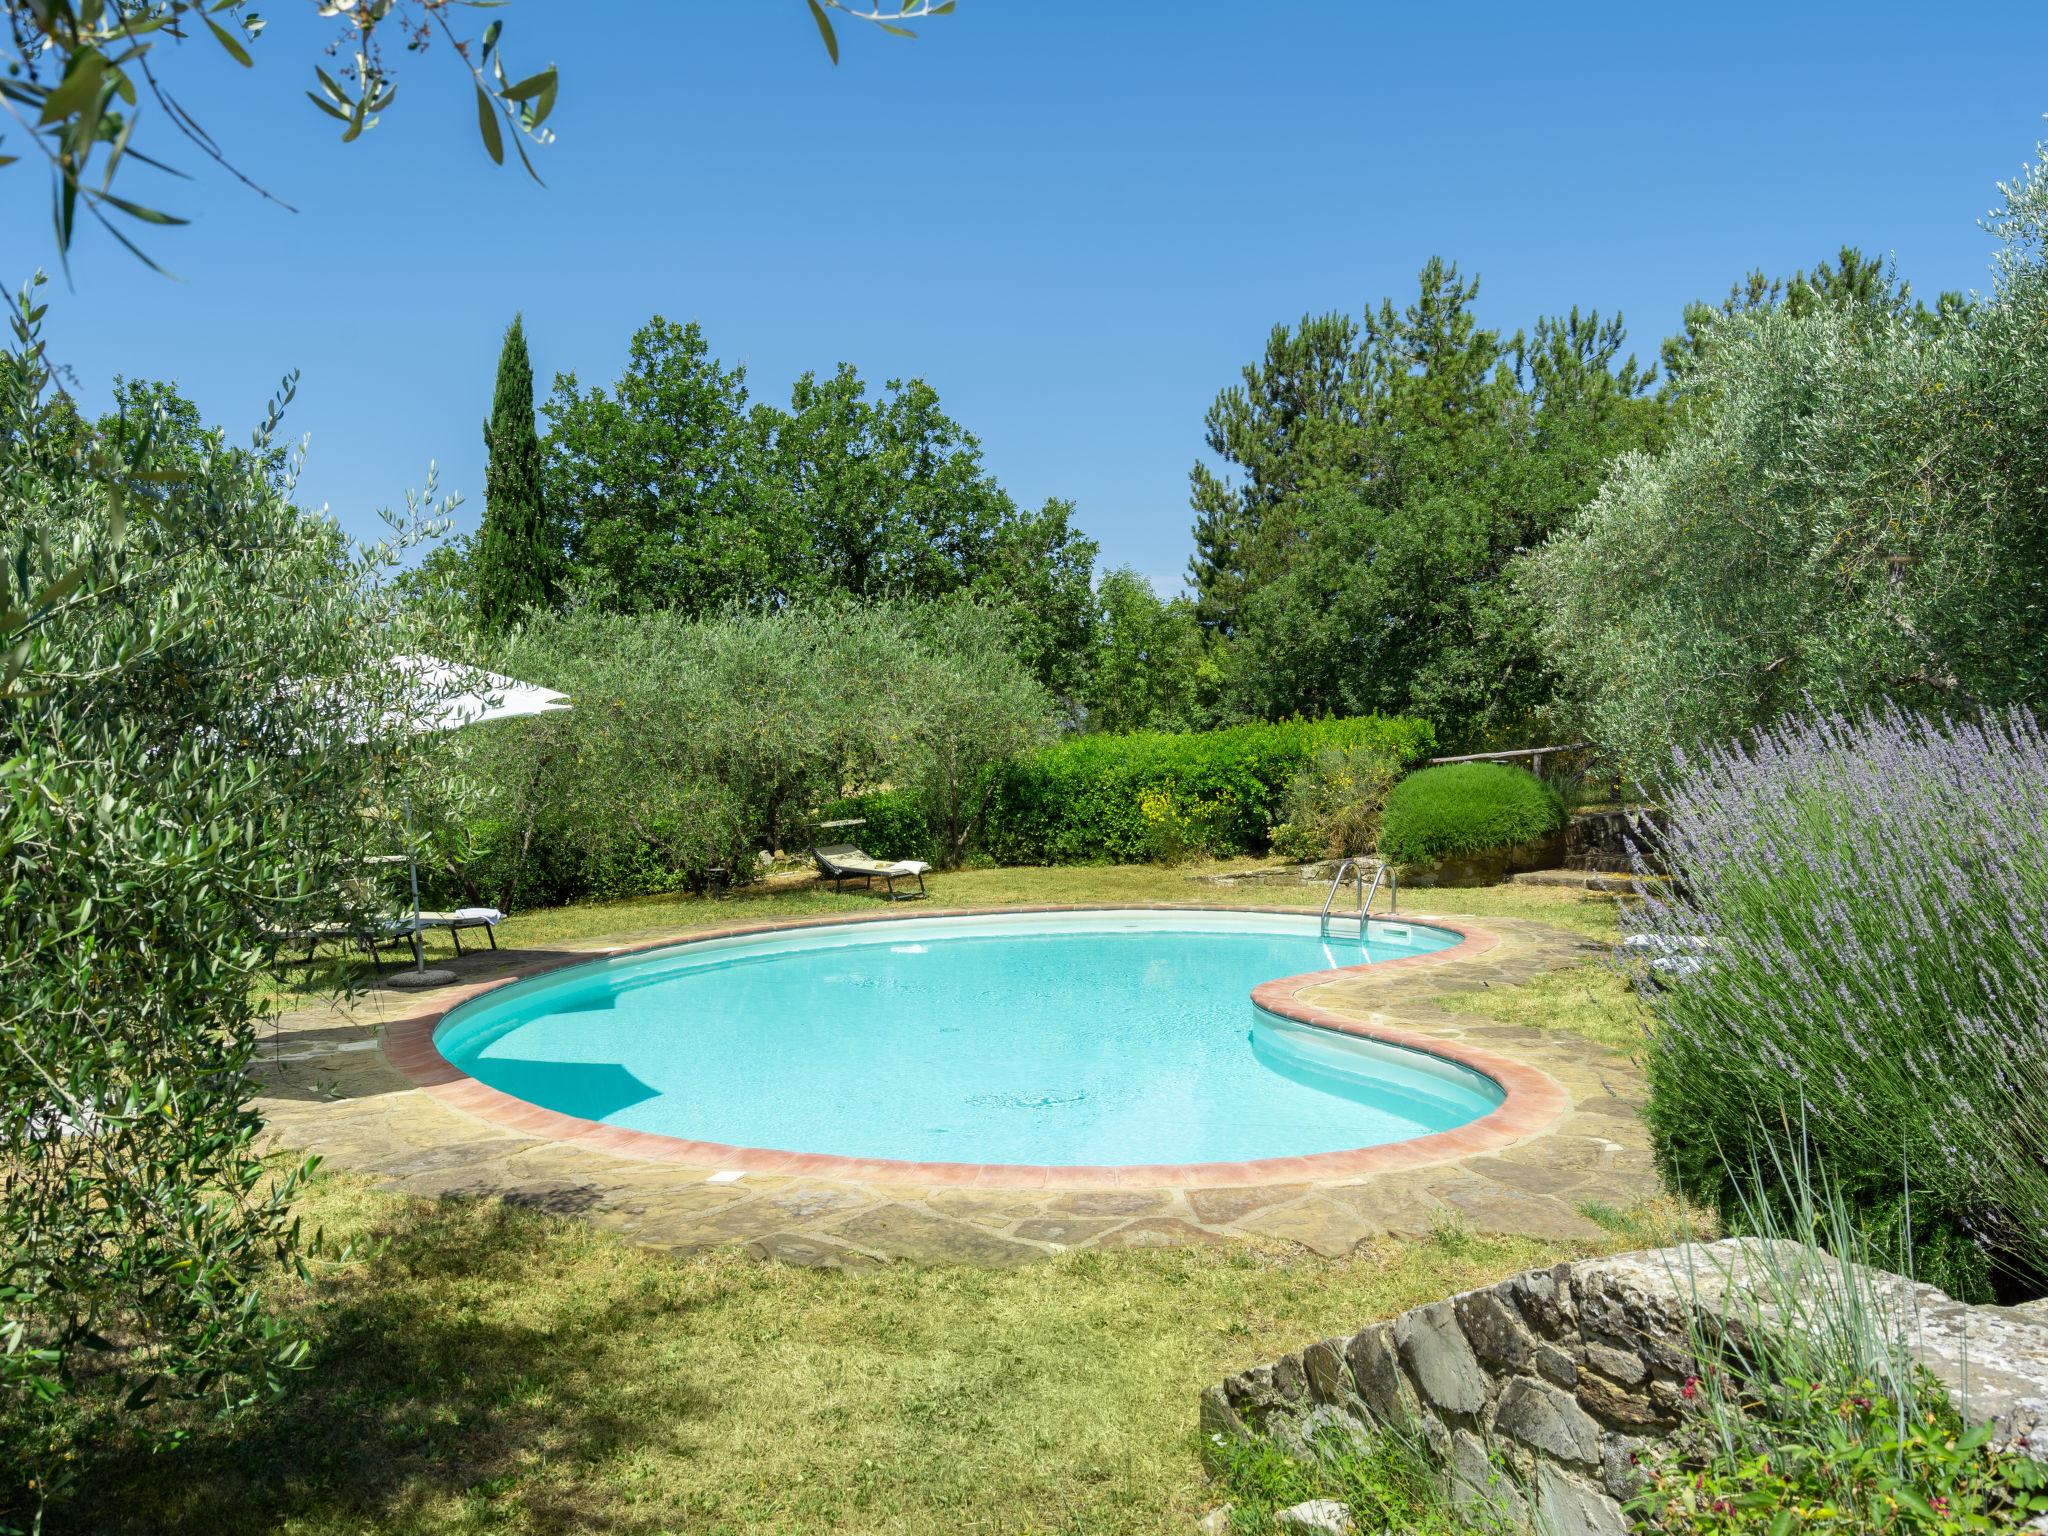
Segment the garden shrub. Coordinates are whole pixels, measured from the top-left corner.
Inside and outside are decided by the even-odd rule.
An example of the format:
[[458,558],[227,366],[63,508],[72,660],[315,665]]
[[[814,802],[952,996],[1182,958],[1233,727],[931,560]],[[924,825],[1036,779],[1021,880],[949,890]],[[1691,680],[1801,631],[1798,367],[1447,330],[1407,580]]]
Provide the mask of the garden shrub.
[[1497,763],[1475,762],[1429,766],[1402,780],[1388,797],[1382,813],[1379,846],[1382,856],[1397,863],[1422,863],[1457,855],[1477,853],[1548,836],[1563,828],[1567,816],[1559,792],[1526,770]]
[[1327,841],[1312,828],[1292,821],[1274,824],[1269,833],[1269,852],[1280,859],[1299,864],[1311,863],[1327,858]]
[[1172,866],[1198,857],[1215,857],[1218,849],[1228,848],[1237,809],[1236,796],[1226,789],[1208,796],[1178,791],[1171,785],[1153,787],[1139,793],[1139,809],[1145,824],[1145,860]]
[[[1961,1403],[1915,1356],[1922,1335],[1915,1294],[1896,1285],[1897,1272],[1913,1279],[1912,1259],[1892,1243],[1902,1232],[1872,1232],[1832,1177],[1809,1163],[1762,1162],[1740,1223],[1757,1239],[1745,1247],[1743,1284],[1724,1291],[1733,1314],[1713,1321],[1696,1312],[1688,1327],[1691,1368],[1679,1390],[1691,1407],[1674,1433],[1640,1452],[1643,1481],[1629,1505],[1636,1532],[1765,1536],[1797,1532],[1934,1536],[2022,1529],[2048,1510],[2048,1468],[2020,1449],[1994,1450],[1992,1424],[1966,1421],[1970,1383],[1965,1375]],[[1695,1284],[1716,1261],[1688,1248],[1680,1272]]]
[[1277,854],[1303,861],[1368,854],[1376,847],[1384,803],[1400,776],[1400,765],[1382,750],[1372,746],[1323,747],[1291,782],[1282,808],[1286,820],[1272,829],[1271,846]]
[[2034,1516],[2048,1512],[2048,1472],[2022,1453],[1991,1449],[1992,1424],[1967,1428],[1935,1382],[1925,1381],[1917,1411],[1906,1411],[1873,1379],[1840,1383],[1787,1379],[1747,1385],[1740,1408],[1720,1415],[1709,1432],[1685,1435],[1650,1457],[1646,1485],[1629,1507],[1643,1533],[1711,1532],[1719,1536],[1778,1536],[1792,1530],[1826,1536],[1960,1536],[1967,1532],[2018,1531]]
[[1351,718],[1244,725],[1208,732],[1077,736],[1016,760],[998,772],[979,846],[990,859],[1003,864],[1143,861],[1160,845],[1159,817],[1147,815],[1148,796],[1156,812],[1164,795],[1183,813],[1200,804],[1198,842],[1210,855],[1229,856],[1265,848],[1274,816],[1298,772],[1325,748],[1372,748],[1405,765],[1429,753],[1435,740],[1427,721],[1373,715]]
[[1889,708],[1861,716],[1795,719],[1680,763],[1658,848],[1675,882],[1623,914],[1630,947],[1655,959],[1640,981],[1656,1020],[1646,1043],[1649,1124],[1663,1169],[1677,1189],[1738,1219],[1759,1185],[1753,1170],[1811,1155],[1871,1225],[1910,1240],[1918,1276],[1970,1301],[2013,1288],[2037,1292],[2048,1269],[2048,988],[2048,741],[2031,715],[2018,710],[1959,721],[1928,720]]

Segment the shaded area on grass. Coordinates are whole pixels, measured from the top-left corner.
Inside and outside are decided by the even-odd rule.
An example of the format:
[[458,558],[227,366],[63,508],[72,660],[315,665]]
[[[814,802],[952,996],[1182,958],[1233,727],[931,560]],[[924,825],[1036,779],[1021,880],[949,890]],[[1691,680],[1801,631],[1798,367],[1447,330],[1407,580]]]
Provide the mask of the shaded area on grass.
[[117,1457],[55,1529],[237,1533],[661,1531],[1181,1532],[1208,1501],[1193,1428],[1199,1388],[1260,1358],[1573,1251],[1532,1241],[1483,1239],[1458,1230],[1368,1257],[1322,1264],[1239,1248],[1072,1255],[1013,1271],[898,1265],[844,1272],[798,1270],[725,1253],[684,1261],[637,1249],[586,1225],[494,1202],[419,1202],[380,1192],[361,1179],[325,1177],[309,1195],[307,1219],[365,1245],[358,1257],[286,1298],[312,1332],[314,1364],[285,1397],[234,1430],[201,1427],[180,1451]]

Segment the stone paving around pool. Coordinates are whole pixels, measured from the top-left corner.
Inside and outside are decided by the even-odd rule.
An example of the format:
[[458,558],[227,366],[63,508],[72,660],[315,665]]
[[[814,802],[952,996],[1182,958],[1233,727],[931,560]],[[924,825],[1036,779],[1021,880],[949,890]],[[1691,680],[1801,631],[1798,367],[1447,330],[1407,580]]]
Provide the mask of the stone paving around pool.
[[[440,1198],[492,1198],[589,1220],[647,1244],[685,1254],[730,1245],[791,1264],[857,1266],[895,1259],[1011,1266],[1072,1248],[1124,1249],[1245,1240],[1332,1257],[1456,1221],[1475,1232],[1596,1241],[1607,1234],[1580,1212],[1592,1201],[1624,1211],[1660,1194],[1641,1120],[1642,1078],[1626,1056],[1569,1033],[1540,1031],[1447,1011],[1430,1000],[1446,993],[1509,985],[1591,958],[1602,946],[1538,923],[1489,917],[1492,947],[1436,964],[1362,969],[1337,982],[1302,989],[1298,1001],[1361,1023],[1497,1053],[1542,1071],[1563,1088],[1569,1107],[1546,1127],[1495,1151],[1359,1177],[1211,1188],[998,1189],[731,1172],[634,1158],[481,1120],[440,1101],[392,1063],[381,1047],[386,1028],[446,1009],[469,986],[415,994],[379,986],[348,1001],[307,1006],[285,1014],[261,1055],[262,1109],[276,1145],[320,1153],[331,1167],[370,1174],[403,1193]],[[663,938],[702,937],[709,929],[670,935],[633,934],[567,949],[471,953],[450,965],[472,986]]]

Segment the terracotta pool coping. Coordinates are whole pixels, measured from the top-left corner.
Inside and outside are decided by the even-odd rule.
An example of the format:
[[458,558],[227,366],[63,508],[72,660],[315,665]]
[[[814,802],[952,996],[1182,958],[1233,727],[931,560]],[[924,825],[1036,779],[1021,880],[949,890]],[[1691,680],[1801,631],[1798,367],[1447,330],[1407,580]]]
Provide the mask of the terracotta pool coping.
[[385,1025],[382,1052],[400,1072],[440,1102],[505,1129],[642,1161],[780,1175],[802,1174],[873,1183],[1006,1189],[1209,1188],[1354,1178],[1500,1150],[1546,1128],[1570,1108],[1571,1098],[1555,1079],[1527,1064],[1488,1050],[1350,1017],[1301,1000],[1301,992],[1364,975],[1470,959],[1497,947],[1497,935],[1462,919],[1413,923],[1456,933],[1460,943],[1429,954],[1300,974],[1262,983],[1250,993],[1253,1005],[1280,1018],[1421,1052],[1478,1072],[1500,1085],[1504,1101],[1488,1114],[1456,1129],[1379,1146],[1291,1157],[1185,1164],[1074,1166],[951,1163],[858,1158],[726,1145],[625,1129],[553,1111],[503,1093],[470,1076],[443,1057],[432,1037],[440,1021],[458,1006],[495,989],[567,967],[714,940],[802,929],[956,916],[1073,912],[1174,911],[1305,914],[1301,907],[1223,907],[1185,902],[895,911],[775,921],[692,931],[565,958],[511,976],[440,993],[433,1008]]

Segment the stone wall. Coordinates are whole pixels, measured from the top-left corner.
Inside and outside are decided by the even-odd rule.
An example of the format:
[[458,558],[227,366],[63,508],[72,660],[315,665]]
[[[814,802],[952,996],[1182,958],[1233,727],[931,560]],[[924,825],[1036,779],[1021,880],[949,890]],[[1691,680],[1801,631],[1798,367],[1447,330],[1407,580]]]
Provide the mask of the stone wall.
[[[1543,1528],[1560,1536],[1624,1536],[1620,1503],[1635,1487],[1634,1454],[1678,1425],[1691,1373],[1693,1325],[1740,1348],[1747,1329],[1788,1326],[1773,1305],[1764,1261],[1804,1266],[1814,1286],[1840,1283],[1827,1264],[1792,1247],[1734,1240],[1558,1265],[1410,1311],[1347,1338],[1327,1340],[1229,1379],[1203,1394],[1203,1437],[1267,1434],[1301,1450],[1327,1426],[1350,1434],[1417,1426],[1463,1487],[1482,1490],[1525,1519],[1532,1496]],[[1995,1423],[1998,1443],[2047,1459],[2048,1411],[2048,1319],[2035,1310],[1964,1306],[1936,1290],[1872,1272],[1869,1293],[1916,1312],[1917,1356],[1950,1390],[1968,1419]]]
[[1661,822],[1661,812],[1650,806],[1615,810],[1584,810],[1572,812],[1564,833],[1562,867],[1595,872],[1629,873],[1633,870],[1630,849],[1646,850]]
[[1400,867],[1401,885],[1412,887],[1479,887],[1497,884],[1518,873],[1563,867],[1566,856],[1566,836],[1562,832],[1543,837]]

